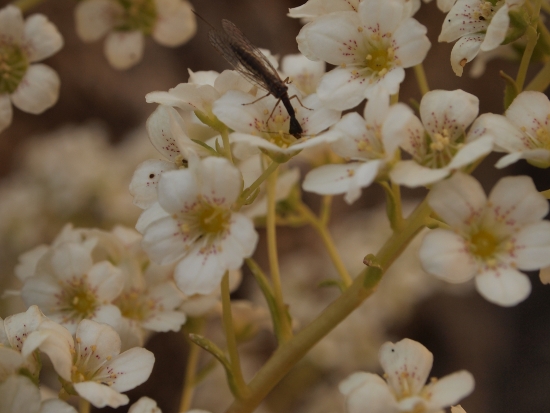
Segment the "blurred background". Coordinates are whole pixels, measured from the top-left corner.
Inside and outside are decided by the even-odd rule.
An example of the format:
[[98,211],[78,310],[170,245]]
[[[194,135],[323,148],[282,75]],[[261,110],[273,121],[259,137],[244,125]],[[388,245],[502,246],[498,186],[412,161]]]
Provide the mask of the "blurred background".
[[[145,93],[157,90],[166,90],[188,80],[188,69],[221,71],[229,67],[208,42],[208,27],[199,21],[197,34],[188,43],[173,49],[162,47],[147,38],[143,60],[128,71],[118,71],[109,66],[103,54],[103,41],[85,45],[76,35],[73,13],[76,2],[72,0],[46,0],[28,13],[43,13],[57,26],[65,41],[64,48],[45,62],[57,71],[61,79],[59,103],[38,117],[15,109],[13,124],[0,135],[0,288],[12,287],[13,269],[19,254],[41,243],[49,243],[66,222],[73,222],[75,226],[97,226],[108,229],[118,222],[133,227],[140,210],[132,205],[127,189],[134,169],[143,159],[159,157],[149,143],[144,127],[146,119],[156,106],[145,103]],[[534,290],[526,301],[513,308],[502,308],[486,302],[471,287],[431,286],[413,299],[402,292],[405,303],[388,318],[382,338],[397,341],[407,336],[421,342],[435,355],[433,376],[440,377],[461,369],[472,371],[476,381],[476,391],[462,403],[468,413],[550,412],[550,312],[549,287],[541,285],[537,274],[530,274]],[[301,5],[303,0],[199,0],[191,2],[198,13],[216,26],[222,18],[231,20],[258,46],[280,56],[298,52],[295,38],[302,24],[286,16],[289,8]],[[453,44],[438,44],[437,39],[444,16],[433,3],[424,4],[415,17],[427,27],[432,47],[424,64],[430,89],[462,89],[481,98],[480,112],[502,113],[503,83],[498,74],[500,69],[514,77],[518,65],[500,60],[491,61],[482,78],[455,77],[448,59]],[[262,408],[274,412],[308,411],[320,413],[343,412],[343,403],[336,390],[338,382],[351,372],[353,367],[338,369],[325,364],[328,354],[320,351],[299,366],[278,386]],[[156,353],[157,361],[152,378],[133,392],[133,398],[145,394],[157,400],[164,413],[176,412],[183,379],[187,346],[181,332],[154,336],[147,345]],[[350,208],[339,198],[335,199],[332,227],[340,247],[352,238],[344,229],[364,228],[365,233],[371,231],[365,223],[369,213],[382,215],[383,193],[377,186],[363,191],[363,197]],[[296,230],[284,229],[280,231],[281,258],[290,272],[313,270],[301,263],[297,252],[314,261],[323,251],[313,231],[305,230],[296,238]],[[229,399],[224,395],[222,378],[201,384],[194,407],[222,411]],[[269,333],[263,333],[242,349],[252,353],[249,369],[251,374],[274,347]],[[534,169],[522,161],[503,171],[507,175],[530,174],[540,191],[550,188],[549,172]],[[489,191],[500,175],[493,166],[497,157],[491,156],[476,170],[475,175]],[[376,310],[360,310],[365,323],[365,337],[361,335],[362,319],[355,320],[353,337],[339,337],[342,341],[370,343],[369,319]],[[420,99],[413,72],[409,70],[400,92],[402,102]],[[247,299],[255,294],[245,271],[245,281],[234,297]],[[360,364],[377,372],[375,349],[371,349]],[[327,302],[325,297],[312,296],[310,306],[320,311]],[[356,244],[355,267],[369,251]],[[9,299],[0,306],[3,318],[14,311]],[[319,198],[305,193],[305,198],[314,210],[318,207]],[[423,191],[404,191],[405,198],[413,200],[422,195]],[[263,239],[258,250],[258,260],[265,263]],[[1,8],[9,3],[0,0]],[[78,200],[68,200],[77,194]]]

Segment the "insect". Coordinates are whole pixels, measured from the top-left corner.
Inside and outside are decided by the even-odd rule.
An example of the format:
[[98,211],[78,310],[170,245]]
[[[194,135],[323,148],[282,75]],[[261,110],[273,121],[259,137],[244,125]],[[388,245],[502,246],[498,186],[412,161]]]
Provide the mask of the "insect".
[[212,29],[209,33],[209,40],[212,45],[224,58],[229,63],[239,72],[249,80],[269,92],[264,96],[251,103],[254,103],[270,94],[277,98],[278,100],[268,120],[272,115],[279,102],[282,102],[286,109],[290,118],[289,133],[295,137],[300,138],[303,130],[296,117],[295,111],[290,102],[291,99],[296,98],[303,107],[297,95],[289,97],[287,84],[289,83],[289,79],[282,80],[276,70],[263,53],[245,37],[235,24],[228,20],[222,20],[222,24],[223,32],[217,30],[197,14],[197,16],[210,25]]

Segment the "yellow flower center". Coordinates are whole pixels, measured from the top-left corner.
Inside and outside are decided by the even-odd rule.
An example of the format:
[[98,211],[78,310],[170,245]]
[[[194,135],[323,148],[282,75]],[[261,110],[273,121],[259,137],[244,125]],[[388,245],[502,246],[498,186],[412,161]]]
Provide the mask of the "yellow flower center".
[[155,301],[145,296],[142,291],[132,290],[131,291],[122,293],[117,299],[115,303],[120,310],[123,317],[133,320],[140,321],[145,320],[153,309],[155,309],[156,305]]
[[124,8],[124,15],[116,29],[122,31],[132,31],[139,30],[148,36],[152,33],[157,20],[157,12],[154,0],[118,0],[119,4]]
[[204,203],[197,212],[197,220],[200,232],[209,235],[216,235],[226,231],[229,226],[229,222],[231,214],[229,210],[217,206]]
[[87,277],[84,276],[77,279],[71,280],[65,287],[63,293],[63,300],[65,304],[61,311],[68,313],[65,321],[68,322],[72,319],[74,322],[74,318],[80,319],[87,318],[94,313],[99,304],[94,293],[90,288],[87,282]]
[[493,256],[499,244],[497,239],[494,236],[494,235],[487,231],[482,229],[470,237],[470,242],[469,246],[471,253],[485,260]]
[[373,46],[365,58],[365,63],[366,67],[380,77],[384,76],[389,70],[393,65],[395,58],[395,50],[391,47],[385,47],[382,43],[378,41]]
[[0,43],[0,94],[11,94],[17,89],[27,70],[29,65],[27,58],[23,51],[18,45],[10,44],[4,44]]
[[464,135],[458,137],[453,139],[451,132],[448,129],[444,128],[443,129],[435,133],[431,136],[425,133],[425,138],[427,142],[427,146],[426,153],[417,155],[417,161],[423,165],[432,168],[439,168],[444,167],[452,160],[455,155],[464,145],[463,143]]

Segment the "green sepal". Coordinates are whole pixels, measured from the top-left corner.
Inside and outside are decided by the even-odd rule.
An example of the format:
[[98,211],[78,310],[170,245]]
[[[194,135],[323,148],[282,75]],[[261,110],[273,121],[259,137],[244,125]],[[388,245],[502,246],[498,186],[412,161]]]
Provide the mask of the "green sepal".
[[199,140],[193,139],[191,139],[193,142],[199,145],[204,148],[213,156],[224,156],[222,155],[221,155],[215,150],[204,142]]
[[514,79],[501,70],[499,75],[504,79],[505,83],[504,102],[504,109],[506,110],[517,96],[519,92],[517,85]]
[[501,44],[505,45],[514,41],[518,39],[525,34],[525,32],[530,23],[530,18],[527,12],[524,8],[519,8],[508,13],[510,19],[510,23],[504,40]]
[[253,203],[256,199],[258,195],[260,192],[260,188],[258,188],[254,191],[253,191],[251,195],[245,200],[243,205],[249,205]]
[[207,114],[201,111],[196,110],[194,112],[198,119],[204,124],[212,128],[221,133],[227,129],[226,125],[221,122],[218,118],[213,115],[211,117]]
[[227,358],[222,350],[214,343],[208,339],[203,336],[196,334],[191,333],[189,336],[189,340],[211,354],[213,356],[220,362],[226,373],[227,378],[229,386],[231,391],[234,396],[238,397],[239,393],[232,370],[231,364]]

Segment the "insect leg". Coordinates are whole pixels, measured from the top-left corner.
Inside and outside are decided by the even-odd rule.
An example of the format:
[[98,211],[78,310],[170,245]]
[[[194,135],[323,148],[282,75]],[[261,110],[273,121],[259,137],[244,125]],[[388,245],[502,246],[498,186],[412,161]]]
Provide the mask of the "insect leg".
[[244,103],[242,104],[243,106],[253,104],[263,99],[271,94],[271,92],[268,92],[267,94],[253,101],[248,103]]
[[312,109],[307,107],[303,105],[303,104],[297,95],[294,95],[289,98],[289,100],[290,100],[294,98],[298,100],[298,101],[302,107],[308,110],[314,110]]

